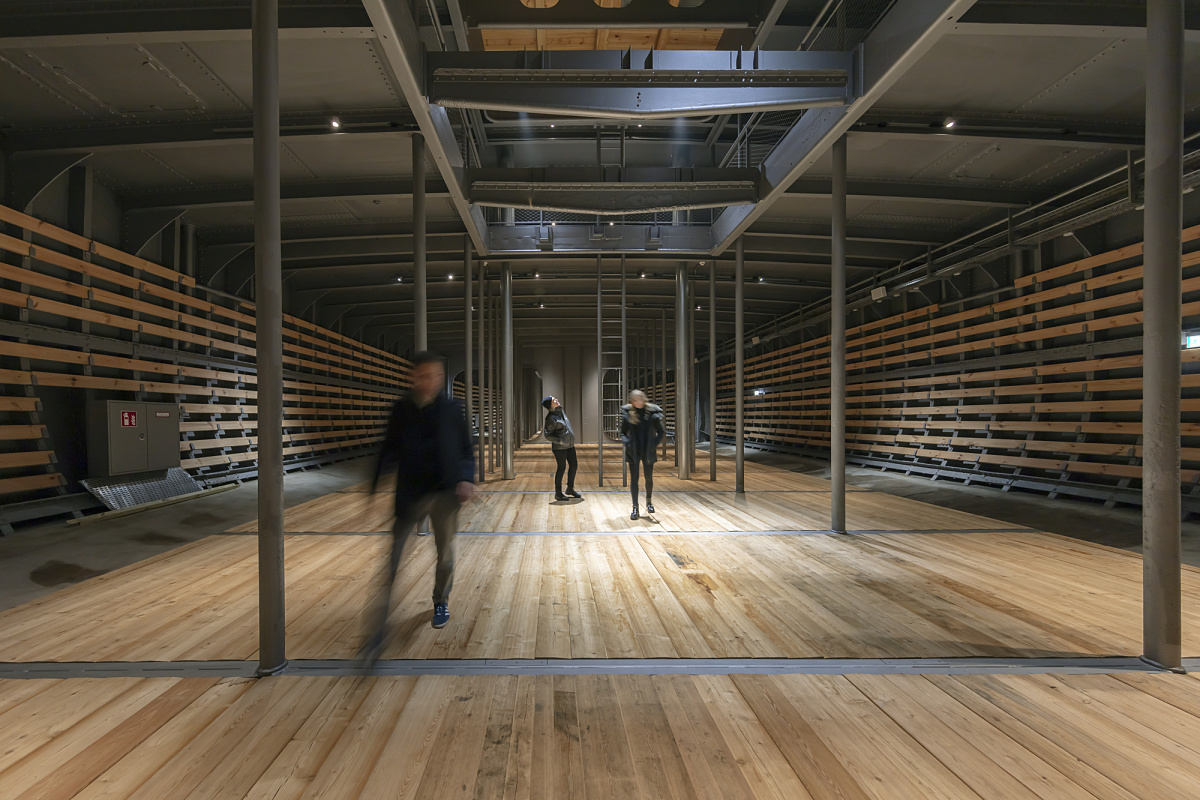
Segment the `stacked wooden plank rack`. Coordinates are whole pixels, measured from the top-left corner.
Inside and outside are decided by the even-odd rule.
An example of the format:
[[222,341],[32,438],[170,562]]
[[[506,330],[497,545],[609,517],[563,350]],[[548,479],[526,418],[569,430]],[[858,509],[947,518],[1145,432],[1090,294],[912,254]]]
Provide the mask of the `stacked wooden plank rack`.
[[[1140,503],[1141,403],[1142,244],[1138,243],[1029,274],[976,300],[929,305],[847,328],[847,453],[852,462],[913,473],[1125,503]],[[746,357],[746,437],[751,444],[823,454],[829,447],[828,336],[817,336],[803,342]],[[1200,471],[1200,350],[1184,349],[1182,378],[1183,487],[1185,508],[1200,509],[1200,496],[1193,497]],[[1200,226],[1183,230],[1183,333],[1200,321]],[[718,434],[733,436],[733,365],[719,364]]]
[[[65,473],[59,464],[69,463],[52,445],[72,447],[72,432],[48,430],[38,416],[43,391],[66,388],[80,409],[89,397],[177,402],[181,407],[180,463],[199,483],[209,487],[254,476],[257,442],[254,304],[203,288],[191,277],[1,206],[0,220],[20,230],[20,236],[0,234],[0,251],[20,259],[20,265],[0,263],[3,353],[0,441],[0,494],[6,503],[3,524],[79,508],[65,497],[81,476],[78,466]],[[379,439],[392,401],[408,383],[409,365],[404,359],[298,317],[284,317],[285,462],[290,469],[361,454]]]

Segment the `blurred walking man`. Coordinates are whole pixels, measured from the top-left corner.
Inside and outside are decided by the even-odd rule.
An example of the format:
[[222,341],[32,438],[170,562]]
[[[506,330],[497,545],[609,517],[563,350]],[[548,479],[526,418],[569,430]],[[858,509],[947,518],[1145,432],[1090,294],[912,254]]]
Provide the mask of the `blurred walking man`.
[[406,542],[418,523],[427,516],[431,519],[437,551],[437,561],[433,597],[432,627],[443,628],[449,620],[448,601],[453,581],[454,544],[459,506],[471,499],[474,491],[474,460],[472,440],[462,404],[445,394],[445,369],[441,358],[424,351],[413,356],[412,390],[393,405],[371,487],[373,494],[383,473],[396,470],[395,503],[392,550],[384,572],[384,587],[372,613],[371,634],[360,656],[374,662],[383,646],[393,586]]

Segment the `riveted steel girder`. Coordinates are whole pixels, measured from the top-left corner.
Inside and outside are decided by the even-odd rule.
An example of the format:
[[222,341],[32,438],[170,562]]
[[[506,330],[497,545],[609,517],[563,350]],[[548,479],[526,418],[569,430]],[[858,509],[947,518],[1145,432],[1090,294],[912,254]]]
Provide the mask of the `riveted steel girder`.
[[468,197],[472,203],[487,206],[526,208],[556,211],[601,214],[647,213],[652,212],[719,207],[752,203],[758,199],[757,171],[752,169],[670,168],[537,168],[533,169],[480,169],[467,171]]
[[650,119],[697,115],[844,106],[857,96],[855,52],[602,50],[596,51],[427,53],[425,64],[426,91],[430,102],[440,106],[621,119]]
[[512,225],[494,226],[489,229],[490,252],[496,256],[508,253],[564,252],[587,253],[609,253],[651,251],[702,254],[710,250],[713,245],[711,230],[706,226],[652,226],[609,223],[593,225]]

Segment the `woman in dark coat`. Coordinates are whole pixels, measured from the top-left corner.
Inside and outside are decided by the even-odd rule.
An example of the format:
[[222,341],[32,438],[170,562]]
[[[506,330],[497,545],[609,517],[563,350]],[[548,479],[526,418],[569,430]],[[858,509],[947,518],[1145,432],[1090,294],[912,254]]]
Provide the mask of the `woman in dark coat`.
[[632,502],[633,506],[630,520],[639,519],[638,493],[640,464],[645,476],[646,508],[648,513],[654,514],[654,507],[652,502],[653,482],[653,466],[657,459],[657,447],[665,437],[664,413],[660,407],[649,402],[645,393],[640,390],[633,390],[629,396],[629,403],[621,407],[620,435],[625,449],[625,456],[630,465]]

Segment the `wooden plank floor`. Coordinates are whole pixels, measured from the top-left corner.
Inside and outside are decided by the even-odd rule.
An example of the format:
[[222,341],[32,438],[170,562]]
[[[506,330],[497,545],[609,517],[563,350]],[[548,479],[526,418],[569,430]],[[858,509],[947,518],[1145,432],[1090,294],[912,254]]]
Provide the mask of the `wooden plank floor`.
[[[391,611],[395,631],[384,656],[411,658],[797,657],[861,658],[892,657],[1138,655],[1141,620],[1140,559],[1124,552],[1041,533],[852,534],[848,535],[460,536],[451,624],[438,632],[429,627],[434,549],[431,537],[415,538],[403,564]],[[256,538],[215,536],[0,613],[0,661],[189,660],[254,658],[257,644]],[[302,535],[287,537],[288,654],[297,658],[350,658],[362,642],[361,614],[376,590],[375,576],[391,540],[388,536]],[[1189,569],[1184,573],[1184,655],[1200,656],[1200,571]]]
[[1126,798],[1145,800],[1195,797],[1200,781],[1200,680],[1190,676],[1142,675],[1104,676],[628,676],[569,676],[378,677],[235,679],[90,679],[0,681],[0,796],[8,799],[281,800],[508,798],[679,800],[980,800]]
[[[480,496],[459,515],[461,531],[518,533],[529,532],[651,532],[828,531],[830,524],[829,481],[772,467],[747,464],[747,494],[734,494],[733,461],[719,458],[718,482],[711,482],[706,461],[702,479],[684,481],[675,477],[674,467],[665,462],[655,479],[656,513],[631,522],[629,490],[620,487],[620,461],[613,459],[614,479],[601,490],[596,489],[595,448],[581,456],[581,475],[577,485],[585,499],[562,503],[552,500],[554,462],[548,446],[523,447],[515,463],[517,478],[506,481],[492,477],[481,486]],[[851,530],[1013,530],[1013,525],[892,495],[852,488],[847,500],[847,524]],[[366,482],[288,509],[285,515],[286,532],[374,532],[390,530],[393,508],[388,484],[377,495],[368,495]],[[258,528],[254,522],[231,529],[237,532],[254,532]]]

